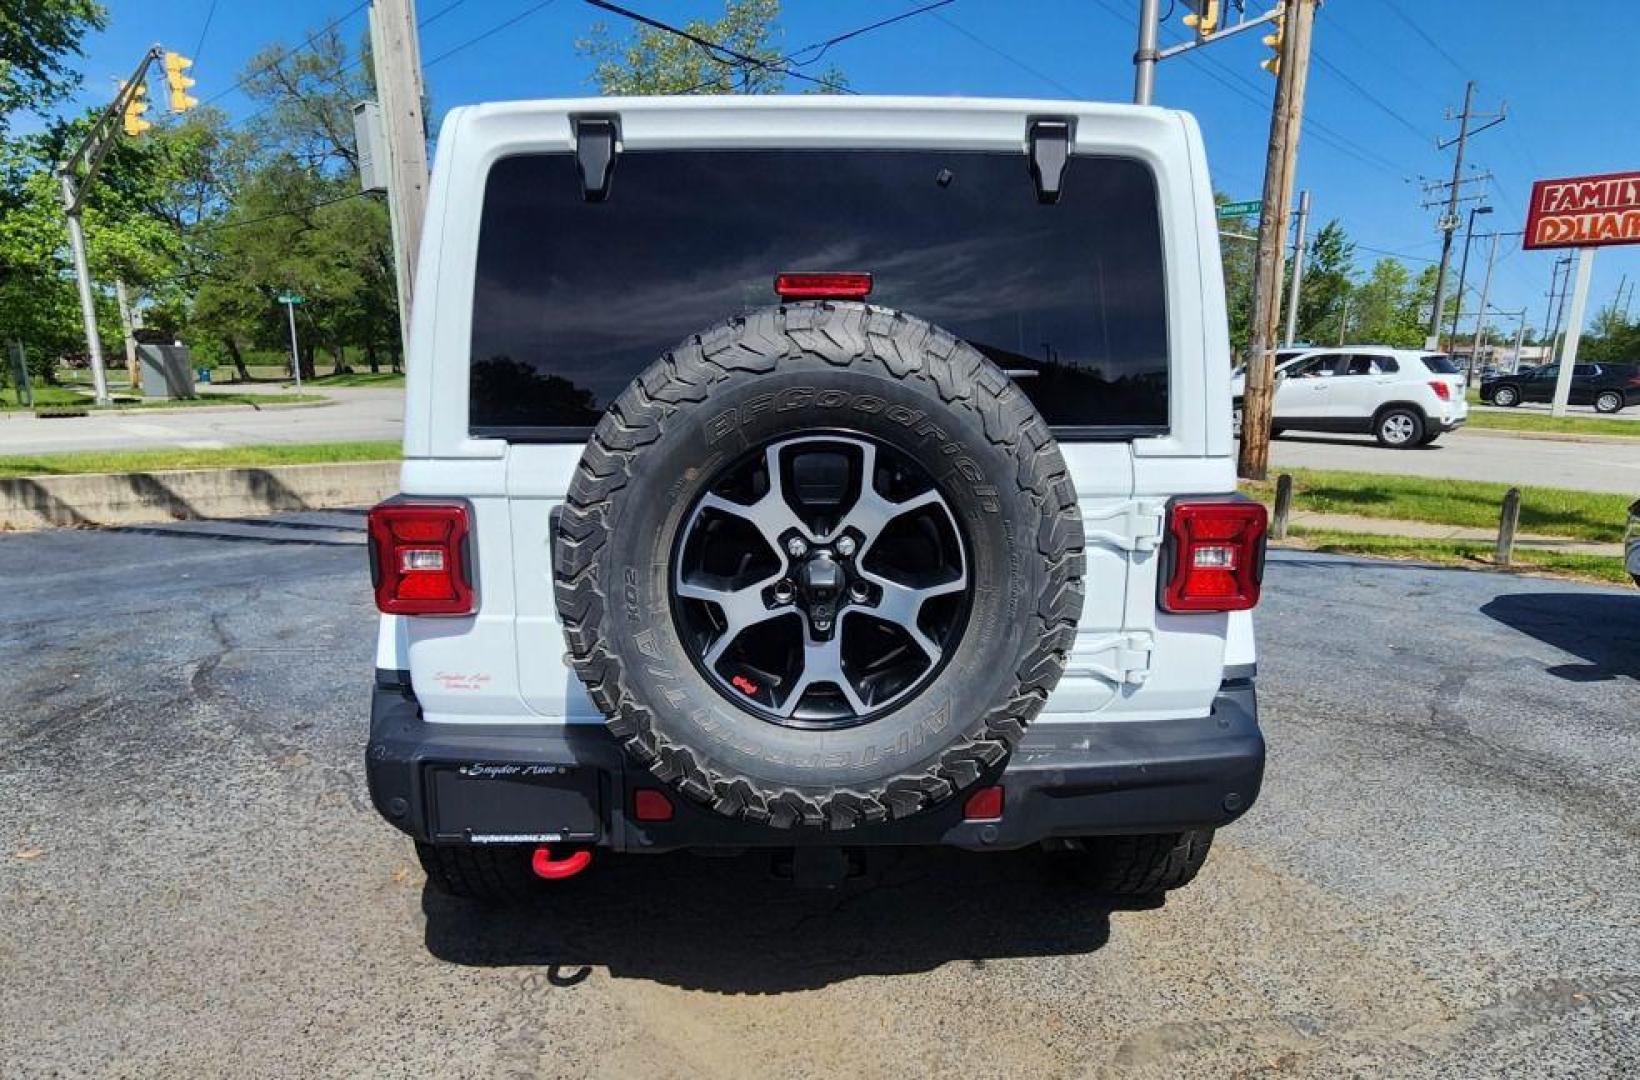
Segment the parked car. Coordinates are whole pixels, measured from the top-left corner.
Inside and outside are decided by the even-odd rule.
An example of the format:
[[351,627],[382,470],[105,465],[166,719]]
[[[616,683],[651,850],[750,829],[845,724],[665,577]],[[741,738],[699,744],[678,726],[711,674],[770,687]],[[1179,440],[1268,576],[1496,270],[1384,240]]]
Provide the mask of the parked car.
[[1640,585],[1640,499],[1629,507],[1629,517],[1626,531],[1625,552],[1625,560],[1626,568],[1637,585]]
[[[1272,436],[1291,430],[1373,434],[1382,446],[1408,448],[1432,444],[1441,434],[1460,428],[1469,414],[1461,374],[1447,355],[1375,346],[1347,346],[1315,349],[1278,361],[1272,416]],[[1232,381],[1232,427],[1240,434],[1244,373]]]
[[[1568,399],[1568,404],[1593,406],[1597,412],[1614,413],[1629,405],[1640,403],[1640,366],[1632,364],[1593,363],[1574,365]],[[1527,402],[1553,402],[1561,365],[1554,364],[1482,380],[1479,393],[1482,402],[1508,407]]]
[[452,109],[439,136],[410,346],[401,494],[369,513],[374,595],[381,614],[366,771],[374,806],[411,839],[435,889],[500,899],[582,872],[595,857],[692,849],[766,850],[795,880],[834,885],[880,845],[1053,849],[1104,893],[1156,895],[1193,879],[1216,832],[1252,806],[1263,776],[1251,611],[1259,597],[1266,513],[1235,490],[1226,312],[1204,144],[1191,116],[1158,108],[960,99],[684,96],[509,103]]

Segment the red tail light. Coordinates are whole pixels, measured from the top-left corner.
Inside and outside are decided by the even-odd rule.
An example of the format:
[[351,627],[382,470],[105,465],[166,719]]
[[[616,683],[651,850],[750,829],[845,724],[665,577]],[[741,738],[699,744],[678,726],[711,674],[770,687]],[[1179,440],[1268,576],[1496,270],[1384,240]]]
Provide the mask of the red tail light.
[[1447,383],[1443,381],[1430,381],[1429,385],[1433,390],[1438,398],[1444,401],[1450,400],[1451,389]]
[[1160,607],[1168,612],[1216,612],[1246,610],[1256,606],[1260,595],[1268,514],[1262,504],[1244,499],[1174,503],[1170,511],[1167,546],[1172,565],[1161,590]]
[[820,299],[859,300],[871,293],[873,282],[871,273],[819,272],[783,272],[776,276],[774,289],[781,298],[791,300]]
[[379,611],[402,615],[467,615],[476,610],[476,600],[467,559],[470,524],[469,510],[465,503],[390,501],[375,506],[367,516],[372,576]]
[[975,821],[999,820],[1003,816],[1004,802],[1004,789],[1000,786],[988,786],[974,790],[964,803],[964,821]]

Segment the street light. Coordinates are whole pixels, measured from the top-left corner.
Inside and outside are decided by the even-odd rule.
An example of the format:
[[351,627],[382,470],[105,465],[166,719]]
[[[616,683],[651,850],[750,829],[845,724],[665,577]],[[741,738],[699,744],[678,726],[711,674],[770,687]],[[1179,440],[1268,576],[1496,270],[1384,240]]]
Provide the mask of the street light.
[[[1448,337],[1448,352],[1455,348],[1458,322],[1462,306],[1470,243],[1473,233],[1474,220],[1477,214],[1491,214],[1494,210],[1489,204],[1471,208],[1468,218],[1463,254],[1460,265],[1460,276],[1456,292],[1456,300]],[[1475,350],[1472,346],[1470,364],[1475,362]]]

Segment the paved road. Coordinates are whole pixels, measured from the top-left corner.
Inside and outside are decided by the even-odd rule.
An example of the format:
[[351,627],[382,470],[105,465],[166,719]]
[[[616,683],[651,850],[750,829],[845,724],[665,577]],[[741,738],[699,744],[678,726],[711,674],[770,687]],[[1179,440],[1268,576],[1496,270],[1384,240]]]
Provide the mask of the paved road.
[[1025,855],[911,855],[869,883],[838,894],[801,893],[763,878],[758,862],[671,856],[602,864],[539,911],[494,915],[426,893],[408,846],[368,809],[360,771],[372,633],[356,517],[323,513],[246,527],[187,526],[0,536],[0,1075],[185,1075],[1029,1076],[1194,1075],[1636,1075],[1640,1052],[1640,592],[1296,553],[1274,554],[1262,627],[1261,689],[1272,756],[1263,800],[1222,836],[1201,879],[1157,909],[1106,911]]
[[404,392],[401,388],[336,388],[322,391],[332,402],[323,406],[262,409],[245,406],[228,409],[124,410],[71,418],[40,419],[30,414],[0,414],[0,454],[26,454],[78,450],[104,450],[176,447],[211,449],[234,445],[392,439],[401,439]]
[[1330,435],[1311,433],[1292,433],[1272,442],[1272,464],[1277,468],[1305,467],[1523,484],[1640,495],[1640,439],[1623,442],[1581,442],[1511,437],[1475,429],[1448,434],[1429,447],[1394,451],[1378,446],[1370,436]]

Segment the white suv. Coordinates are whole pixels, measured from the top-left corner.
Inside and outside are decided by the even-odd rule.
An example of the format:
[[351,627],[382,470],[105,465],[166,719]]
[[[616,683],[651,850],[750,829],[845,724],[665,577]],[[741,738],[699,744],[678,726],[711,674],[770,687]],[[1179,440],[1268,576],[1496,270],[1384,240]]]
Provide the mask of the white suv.
[[[1272,413],[1272,435],[1291,430],[1372,434],[1384,447],[1407,448],[1431,444],[1441,435],[1460,427],[1468,417],[1462,372],[1447,356],[1423,351],[1371,346],[1349,346],[1278,353],[1277,380]],[[1240,434],[1244,373],[1238,372],[1232,380],[1233,428]]]
[[1263,568],[1264,508],[1235,495],[1228,348],[1212,191],[1197,125],[1181,112],[1067,102],[848,97],[680,97],[551,101],[453,109],[440,134],[415,293],[401,495],[370,512],[372,571],[381,624],[366,772],[375,806],[413,839],[433,886],[459,894],[506,898],[585,871],[596,854],[715,848],[765,850],[799,882],[833,885],[880,845],[943,844],[983,851],[1048,845],[1108,893],[1159,893],[1193,878],[1216,830],[1244,813],[1259,793],[1265,753],[1256,714],[1252,620]]

